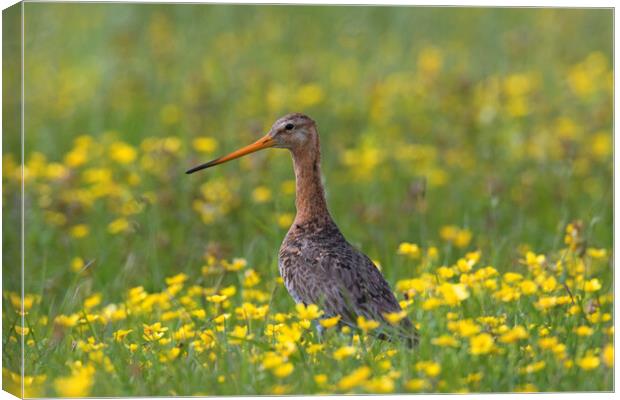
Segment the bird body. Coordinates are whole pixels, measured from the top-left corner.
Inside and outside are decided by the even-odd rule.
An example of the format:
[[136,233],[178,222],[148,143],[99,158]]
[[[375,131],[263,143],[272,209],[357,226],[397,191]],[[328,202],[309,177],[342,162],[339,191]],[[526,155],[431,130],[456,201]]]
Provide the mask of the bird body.
[[228,155],[191,169],[188,173],[216,165],[267,147],[288,148],[292,155],[296,181],[296,216],[280,247],[279,256],[279,270],[288,291],[296,303],[319,305],[324,312],[324,318],[340,315],[342,324],[356,326],[358,317],[383,322],[383,330],[379,337],[392,340],[395,336],[406,340],[409,346],[417,342],[417,334],[406,316],[395,329],[389,326],[384,315],[402,311],[400,305],[380,272],[368,257],[348,243],[333,220],[328,210],[321,180],[320,165],[320,148],[318,132],[314,121],[304,114],[294,113],[285,116],[276,121],[268,134],[254,143]]
[[[286,235],[279,252],[279,269],[285,285],[289,293],[297,303],[310,304],[317,304],[325,313],[323,317],[327,318],[339,315],[342,323],[351,326],[356,326],[359,315],[369,320],[385,321],[384,314],[400,312],[401,307],[380,272],[368,257],[348,243],[333,221],[310,220],[304,223],[294,224]],[[404,319],[401,326],[410,332],[410,323],[408,319]]]

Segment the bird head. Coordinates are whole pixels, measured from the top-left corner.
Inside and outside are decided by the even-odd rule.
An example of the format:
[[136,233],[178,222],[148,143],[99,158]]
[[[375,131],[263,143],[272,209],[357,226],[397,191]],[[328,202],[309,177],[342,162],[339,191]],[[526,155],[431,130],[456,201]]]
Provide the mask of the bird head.
[[302,150],[311,145],[318,145],[318,135],[315,123],[310,117],[300,113],[291,113],[282,117],[275,122],[267,134],[253,143],[237,150],[229,154],[215,159],[190,169],[186,173],[188,174],[220,164],[266,148],[272,147],[289,149],[290,151],[295,152]]

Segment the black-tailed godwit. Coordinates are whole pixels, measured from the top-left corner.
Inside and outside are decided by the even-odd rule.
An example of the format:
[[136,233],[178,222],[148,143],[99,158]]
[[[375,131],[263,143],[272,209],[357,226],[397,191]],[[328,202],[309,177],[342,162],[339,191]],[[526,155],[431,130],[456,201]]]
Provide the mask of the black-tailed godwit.
[[288,291],[296,303],[319,305],[324,312],[323,317],[341,316],[341,323],[356,327],[358,317],[383,322],[377,337],[392,339],[395,335],[406,340],[409,347],[417,342],[417,334],[407,316],[401,319],[396,328],[390,326],[385,315],[402,312],[401,307],[383,276],[368,257],[348,243],[334,222],[328,210],[320,175],[320,148],[318,131],[315,122],[305,114],[291,113],[277,120],[267,134],[256,142],[231,153],[188,170],[188,174],[232,160],[259,150],[272,147],[288,149],[292,155],[296,180],[296,215],[293,223],[285,237],[279,252],[279,270]]

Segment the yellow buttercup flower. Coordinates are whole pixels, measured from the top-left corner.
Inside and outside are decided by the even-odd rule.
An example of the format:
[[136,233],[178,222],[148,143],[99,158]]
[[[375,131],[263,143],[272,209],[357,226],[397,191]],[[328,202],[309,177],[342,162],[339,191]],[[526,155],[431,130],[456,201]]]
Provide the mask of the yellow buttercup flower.
[[214,152],[218,147],[218,141],[211,137],[200,137],[202,138],[197,138],[192,141],[193,148],[199,152],[207,154]]
[[538,392],[538,387],[535,385],[531,383],[525,383],[527,384],[520,385],[515,388],[515,392],[519,392],[532,393]]
[[238,271],[246,267],[247,265],[247,261],[243,258],[234,258],[231,263],[225,260],[222,261],[222,264],[225,270],[230,271]]
[[328,329],[333,327],[337,325],[341,318],[342,317],[338,315],[330,318],[326,318],[319,320],[320,325]]
[[134,161],[137,157],[137,153],[135,149],[131,146],[126,143],[118,141],[120,142],[115,142],[110,145],[109,154],[111,159],[121,164],[128,164]]
[[428,381],[424,379],[421,379],[418,378],[414,379],[408,380],[405,386],[408,390],[415,391],[420,391],[429,387],[430,385]]
[[481,333],[480,335],[474,336],[470,338],[470,353],[474,355],[480,355],[489,353],[494,347],[494,342],[492,336],[486,333]]
[[394,381],[391,377],[387,376],[380,376],[382,377],[377,377],[370,380],[364,385],[365,389],[372,393],[390,393],[394,391],[395,386]]
[[227,320],[230,318],[231,314],[227,313],[224,313],[214,318],[213,321],[217,324],[222,324]]
[[521,274],[512,272],[508,272],[503,275],[503,281],[510,284],[511,283],[517,282],[523,279],[523,277]]
[[115,341],[120,342],[124,340],[127,336],[130,333],[134,331],[131,329],[126,330],[120,329],[113,333],[113,337]]
[[264,318],[269,310],[269,305],[257,306],[254,303],[245,302],[239,307],[235,308],[235,314],[237,318],[245,320],[250,319],[256,320]]
[[323,349],[324,351],[325,345],[323,344],[316,344],[316,343],[308,346],[306,350],[309,354],[314,354],[322,351]]
[[523,96],[527,94],[532,90],[533,86],[533,82],[530,76],[526,74],[520,73],[509,75],[504,81],[504,89],[507,95],[511,97],[518,97]]
[[525,280],[521,282],[520,281],[519,287],[522,293],[526,295],[530,295],[536,293],[538,289],[538,288],[535,282],[530,280]]
[[159,361],[163,363],[166,363],[174,360],[180,355],[181,351],[182,350],[178,347],[172,347],[172,348],[162,354],[159,355]]
[[176,285],[179,284],[183,284],[188,278],[187,274],[182,273],[180,273],[174,276],[165,278],[165,281],[168,286]]
[[398,251],[397,249],[397,254],[409,256],[411,258],[415,259],[419,258],[421,253],[420,249],[418,245],[413,243],[404,242],[399,245]]
[[383,315],[387,322],[391,324],[392,325],[398,325],[400,321],[407,317],[407,313],[404,311],[398,311],[400,312],[395,312],[387,313],[383,314]]
[[595,292],[600,290],[602,286],[599,280],[595,278],[585,282],[584,287],[584,291],[589,293],[591,292]]
[[169,327],[163,327],[161,322],[157,322],[151,325],[143,324],[143,336],[144,340],[151,342],[158,341],[162,339]]
[[471,231],[467,229],[462,229],[458,231],[456,236],[453,241],[454,245],[460,248],[464,248],[468,246],[471,241],[473,235]]
[[421,72],[428,75],[433,75],[437,73],[441,68],[443,63],[443,56],[441,50],[436,47],[425,47],[418,56],[417,65]]
[[536,307],[543,310],[551,308],[557,305],[558,303],[558,298],[554,296],[551,296],[547,297],[541,297],[539,298],[537,304],[536,302]]
[[277,220],[278,226],[279,226],[284,229],[288,229],[292,224],[294,219],[294,215],[290,213],[282,213],[278,215]]
[[554,276],[550,276],[540,282],[541,289],[545,292],[550,292],[556,289],[557,285],[557,282]]
[[253,269],[249,269],[244,272],[244,275],[243,286],[247,288],[253,287],[260,283],[260,277],[257,272]]
[[543,369],[546,365],[545,361],[539,361],[534,363],[533,363],[521,368],[520,368],[519,372],[522,374],[531,374],[539,371]]
[[136,344],[125,344],[125,346],[129,351],[133,353],[138,349],[138,345]]
[[172,334],[172,338],[177,341],[178,341],[188,340],[193,338],[196,336],[196,332],[194,330],[194,325],[193,323],[189,323],[182,326]]
[[564,243],[572,250],[576,250],[581,240],[580,235],[580,231],[581,227],[579,222],[574,223],[570,223],[566,226],[565,231]]
[[25,294],[23,298],[17,293],[13,292],[9,292],[9,299],[13,308],[20,313],[22,306],[25,313],[27,313],[32,308],[34,304],[40,301],[40,296],[31,294]]
[[373,330],[380,326],[380,323],[376,321],[372,320],[366,320],[366,318],[360,315],[357,319],[357,324],[359,328],[366,332]]
[[469,337],[476,334],[480,331],[480,327],[471,320],[467,319],[468,320],[452,321],[448,321],[448,329],[453,332],[455,332],[462,337]]
[[76,148],[69,152],[65,155],[63,160],[66,165],[71,168],[75,168],[80,166],[84,164],[88,161],[88,153],[86,148]]
[[529,336],[526,330],[523,326],[517,325],[510,330],[503,334],[499,339],[502,343],[514,343],[520,340],[527,339]]
[[600,361],[599,357],[589,354],[577,360],[577,365],[582,369],[588,371],[594,369],[595,369],[600,365]]
[[69,232],[71,236],[77,239],[86,237],[89,233],[89,228],[87,225],[83,224],[77,224],[79,225],[75,225],[70,228]]
[[271,369],[279,366],[283,364],[285,360],[284,359],[284,358],[277,354],[273,352],[267,352],[264,356],[261,366],[266,369]]
[[[496,316],[481,316],[476,319],[477,322],[487,325],[494,328],[499,326],[502,324],[506,321],[506,316],[503,315],[498,317]],[[506,329],[507,331],[507,326]]]
[[80,315],[76,314],[72,314],[68,316],[66,315],[61,314],[61,315],[56,316],[54,320],[54,323],[60,326],[67,327],[71,327],[75,326],[78,322],[80,318]]
[[437,269],[437,273],[441,278],[445,279],[449,279],[453,277],[456,273],[454,268],[446,267],[448,266],[441,266]]
[[434,297],[431,297],[427,299],[422,303],[422,309],[426,311],[429,311],[434,309],[442,305],[443,301],[439,299]]
[[18,334],[21,336],[26,336],[30,332],[30,328],[26,327],[21,327],[23,326],[16,325],[14,328],[17,334]]
[[539,339],[538,341],[538,345],[543,349],[550,349],[557,345],[558,341],[557,337],[550,336],[552,337],[547,337]]
[[313,304],[305,305],[302,303],[298,303],[296,306],[296,310],[299,318],[302,319],[311,320],[316,319],[323,315],[323,311],[321,311],[317,305]]
[[434,345],[442,347],[457,347],[459,344],[458,340],[456,340],[453,336],[449,335],[442,335],[438,337],[431,339],[431,343]]
[[252,334],[248,334],[248,327],[246,326],[242,326],[236,325],[233,330],[229,335],[230,338],[229,341],[230,344],[241,344],[243,340],[247,339],[251,340],[252,339],[254,335]]
[[279,342],[283,343],[287,342],[294,343],[299,341],[301,337],[302,333],[301,324],[296,324],[294,323],[290,325],[282,324],[278,332],[277,338]]
[[73,366],[71,375],[67,377],[57,378],[54,382],[54,387],[59,397],[86,397],[90,394],[94,381],[95,368],[92,364],[83,365],[78,361]]
[[479,372],[475,373],[471,373],[466,376],[464,380],[468,383],[473,383],[480,382],[484,375],[484,373],[482,372]]
[[264,203],[270,201],[272,197],[272,194],[270,189],[264,186],[260,186],[256,188],[253,190],[252,195],[253,200],[257,203]]
[[296,184],[295,180],[286,180],[281,183],[280,187],[280,191],[284,194],[290,195],[295,193],[296,189]]
[[213,348],[216,344],[216,338],[215,333],[211,330],[207,330],[202,332],[198,336],[199,340],[192,341],[191,345],[198,353],[202,353],[209,349]]
[[322,87],[317,84],[311,83],[312,84],[307,84],[300,87],[297,93],[297,102],[301,108],[313,106],[320,103],[323,99],[325,95]]
[[432,260],[436,260],[439,256],[439,250],[434,246],[430,246],[427,250],[427,255],[428,259]]
[[607,367],[611,367],[610,368],[614,366],[614,346],[611,344],[607,344],[603,350],[603,361]]
[[591,336],[594,332],[594,331],[591,327],[583,325],[580,326],[574,329],[575,333],[579,336]]
[[339,381],[338,386],[341,390],[349,390],[363,383],[370,376],[371,372],[370,367],[364,366],[355,370],[351,373],[343,378]]
[[475,263],[473,260],[469,260],[462,258],[458,260],[457,261],[456,266],[457,270],[461,272],[462,273],[466,273],[471,271]]
[[333,354],[333,358],[338,361],[351,356],[355,354],[357,352],[356,351],[355,347],[349,346],[343,346],[335,351]]
[[218,304],[223,302],[228,299],[228,296],[224,295],[213,295],[211,296],[207,296],[206,299],[207,301]]
[[587,248],[587,255],[594,259],[603,259],[607,257],[607,253],[606,249]]
[[108,232],[112,234],[118,234],[120,233],[129,231],[130,227],[129,221],[127,219],[123,218],[117,218],[108,225]]
[[546,256],[541,254],[542,255],[538,255],[533,252],[529,251],[525,254],[525,259],[521,261],[526,264],[530,269],[535,270],[541,268],[544,264],[546,260]]
[[434,377],[438,375],[441,371],[441,366],[439,363],[432,361],[421,361],[417,363],[416,364],[416,370],[421,371],[425,374],[430,377]]
[[70,266],[72,271],[77,273],[81,271],[85,264],[83,259],[80,257],[74,257],[71,262]]
[[442,283],[437,289],[441,294],[443,298],[444,304],[452,306],[458,305],[462,301],[469,297],[469,293],[464,284],[460,284]]
[[418,293],[423,293],[430,289],[434,286],[430,279],[415,278],[413,279],[406,279],[397,281],[396,286],[396,290],[400,292],[414,292],[411,294]]
[[274,375],[280,378],[281,378],[285,377],[289,375],[294,371],[294,367],[292,363],[287,362],[274,368],[272,371]]
[[84,300],[84,308],[87,310],[91,309],[95,307],[101,303],[102,297],[101,293],[95,293],[89,297]]

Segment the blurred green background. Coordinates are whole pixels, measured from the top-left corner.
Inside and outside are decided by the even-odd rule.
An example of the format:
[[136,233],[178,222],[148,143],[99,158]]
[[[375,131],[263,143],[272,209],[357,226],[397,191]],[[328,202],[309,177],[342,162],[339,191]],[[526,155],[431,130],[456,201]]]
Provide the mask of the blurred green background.
[[[558,240],[553,234],[570,219],[599,220],[594,233],[600,245],[611,245],[611,49],[612,15],[610,10],[441,8],[79,4],[27,4],[25,33],[26,155],[40,151],[51,161],[62,161],[77,136],[87,134],[97,138],[112,130],[115,137],[137,147],[147,137],[177,137],[186,151],[166,165],[165,181],[153,183],[170,197],[164,213],[154,208],[139,216],[141,225],[152,224],[154,231],[140,233],[130,240],[150,242],[151,235],[168,237],[167,245],[138,251],[142,272],[150,272],[156,264],[168,273],[192,263],[192,248],[215,240],[227,243],[231,252],[247,255],[251,243],[262,243],[255,251],[273,256],[283,232],[272,232],[272,218],[244,219],[253,187],[261,183],[274,190],[273,200],[261,209],[293,211],[293,200],[278,194],[280,182],[293,177],[288,157],[278,151],[253,157],[251,171],[241,174],[242,162],[187,178],[181,172],[204,158],[191,151],[191,139],[204,135],[218,139],[220,153],[245,144],[264,132],[276,118],[289,111],[307,112],[320,124],[324,169],[332,212],[349,238],[376,257],[383,256],[400,240],[433,241],[441,224],[465,225],[477,233],[479,242],[495,241],[494,252],[506,252],[519,243],[550,246]],[[53,228],[39,220],[35,199],[28,206],[28,272],[52,274],[77,245],[70,240],[62,242]],[[219,176],[239,181],[237,214],[206,227],[195,222],[190,197],[200,183]],[[100,239],[79,249],[104,262],[99,283],[106,285],[131,248],[116,253],[104,245],[105,232]],[[106,210],[93,210],[80,217],[89,222],[110,219]],[[5,137],[5,153],[18,150],[18,135]],[[113,247],[129,245],[125,239],[110,239]],[[143,284],[144,275],[122,277]],[[394,155],[405,146],[411,146],[411,154]],[[4,251],[17,251],[10,237]],[[268,238],[255,225],[271,229]],[[91,226],[94,236],[103,227]]]
[[[346,238],[382,264],[388,281],[412,275],[395,253],[402,241],[441,246],[443,262],[452,262],[457,254],[440,237],[441,228],[453,224],[472,233],[464,248],[481,248],[486,261],[502,271],[515,266],[522,246],[551,251],[561,246],[566,223],[582,220],[589,243],[610,249],[612,242],[612,45],[613,15],[611,10],[386,7],[76,4],[26,3],[25,52],[26,291],[44,296],[43,312],[51,317],[70,309],[92,291],[102,291],[105,300],[118,301],[129,287],[141,285],[150,290],[160,289],[164,278],[182,271],[197,277],[206,252],[222,258],[243,257],[266,278],[277,276],[277,250],[294,210],[291,158],[282,150],[267,151],[197,175],[184,176],[185,169],[255,140],[280,116],[292,111],[306,113],[318,122],[322,145],[323,166],[330,209]],[[17,201],[19,136],[4,134],[3,189],[5,231],[18,224]],[[7,260],[19,260],[19,237],[3,235],[3,249]],[[16,287],[19,270],[5,270],[5,285]],[[290,307],[290,299],[281,292],[275,306]],[[90,268],[78,275],[81,262]],[[6,129],[19,129],[11,119]]]
[[[281,182],[294,178],[288,156],[277,150],[190,177],[182,174],[187,167],[250,142],[266,131],[275,118],[292,111],[306,112],[318,122],[323,146],[323,167],[331,210],[347,237],[374,257],[388,260],[399,241],[434,242],[442,225],[454,224],[474,230],[478,246],[493,245],[490,256],[508,254],[522,243],[545,248],[556,246],[563,226],[572,219],[598,222],[592,232],[599,246],[611,246],[611,229],[612,13],[608,10],[443,8],[78,4],[27,4],[25,10],[26,162],[35,151],[44,154],[49,162],[62,162],[76,137],[87,134],[99,141],[107,134],[136,147],[146,138],[174,137],[181,141],[181,150],[171,158],[158,159],[163,172],[155,177],[142,172],[139,162],[123,167],[139,174],[143,182],[128,195],[137,198],[145,191],[156,190],[161,202],[134,216],[137,231],[129,237],[111,237],[104,229],[114,218],[107,196],[86,210],[58,195],[81,184],[78,178],[45,184],[51,210],[68,214],[63,228],[79,222],[90,226],[90,240],[74,241],[44,221],[34,182],[28,190],[26,242],[28,284],[35,290],[65,285],[59,276],[75,253],[97,261],[95,287],[118,279],[119,284],[148,284],[149,278],[195,268],[202,247],[212,242],[225,244],[227,253],[270,260],[272,273],[277,247],[285,231],[276,225],[274,213],[295,211],[292,197],[280,193]],[[207,226],[200,224],[191,204],[200,183],[223,178],[234,184],[232,208]],[[274,193],[269,202],[256,206],[265,214],[252,217],[252,190],[262,184]],[[192,148],[192,140],[205,135],[218,141],[217,151],[203,155]],[[17,152],[19,136],[5,135],[5,153]],[[118,273],[130,255],[137,257],[133,274]],[[17,255],[16,237],[5,237],[5,252]],[[91,162],[106,164],[89,152]],[[16,222],[7,214],[5,224]]]

